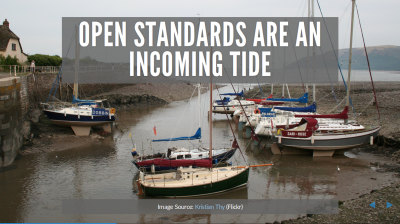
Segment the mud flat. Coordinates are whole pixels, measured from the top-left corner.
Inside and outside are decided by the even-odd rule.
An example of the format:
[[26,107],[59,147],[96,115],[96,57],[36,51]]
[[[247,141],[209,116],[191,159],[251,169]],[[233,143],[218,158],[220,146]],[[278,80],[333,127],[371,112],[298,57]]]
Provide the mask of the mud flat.
[[[193,85],[183,84],[146,84],[124,85],[110,85],[108,86],[100,84],[85,84],[86,94],[93,94],[88,99],[108,99],[111,106],[117,108],[117,116],[118,114],[118,109],[133,108],[138,108],[153,105],[164,105],[176,101],[187,99],[198,94]],[[29,120],[25,122],[24,126],[25,130],[24,147],[19,153],[20,155],[56,151],[85,146],[86,145],[103,139],[104,137],[96,133],[101,133],[101,129],[94,128],[90,136],[75,136],[71,128],[67,127],[61,127],[53,124],[41,111],[38,107],[32,109],[28,114]],[[42,76],[42,85],[47,86],[51,83],[48,77]],[[44,97],[44,93],[34,92],[38,95],[37,98]],[[103,93],[101,89],[111,90]],[[203,92],[208,90],[203,89]]]

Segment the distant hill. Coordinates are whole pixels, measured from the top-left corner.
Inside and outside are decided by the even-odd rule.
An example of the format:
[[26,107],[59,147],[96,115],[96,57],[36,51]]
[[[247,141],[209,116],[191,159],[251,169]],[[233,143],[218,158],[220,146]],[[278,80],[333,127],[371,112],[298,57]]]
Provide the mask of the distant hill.
[[[367,47],[368,56],[369,56],[370,65],[372,70],[381,70],[400,71],[400,46],[386,45],[378,46]],[[361,70],[368,69],[367,61],[364,48],[353,48],[353,60],[352,69],[356,69]],[[348,69],[349,49],[340,49],[339,52],[339,58],[341,65],[343,69]],[[354,60],[356,62],[354,65]]]

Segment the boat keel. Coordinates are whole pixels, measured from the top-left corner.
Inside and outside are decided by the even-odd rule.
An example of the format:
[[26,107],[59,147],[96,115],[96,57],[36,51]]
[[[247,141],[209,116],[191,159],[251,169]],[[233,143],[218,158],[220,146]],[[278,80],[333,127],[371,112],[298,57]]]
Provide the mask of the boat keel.
[[71,126],[71,127],[73,130],[75,134],[75,135],[80,136],[89,136],[91,128],[92,127],[84,126]]
[[335,150],[323,150],[325,151],[318,150],[314,150],[313,153],[313,157],[324,157],[324,156],[328,157],[332,157],[335,152]]

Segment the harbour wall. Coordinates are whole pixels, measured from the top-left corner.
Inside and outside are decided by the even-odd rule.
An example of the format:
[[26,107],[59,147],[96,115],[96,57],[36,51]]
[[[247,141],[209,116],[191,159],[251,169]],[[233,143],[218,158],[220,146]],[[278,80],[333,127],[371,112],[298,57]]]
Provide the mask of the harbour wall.
[[0,79],[0,167],[8,166],[13,162],[17,155],[23,144],[23,136],[22,132],[23,118],[21,99],[21,81],[20,77],[9,77]]

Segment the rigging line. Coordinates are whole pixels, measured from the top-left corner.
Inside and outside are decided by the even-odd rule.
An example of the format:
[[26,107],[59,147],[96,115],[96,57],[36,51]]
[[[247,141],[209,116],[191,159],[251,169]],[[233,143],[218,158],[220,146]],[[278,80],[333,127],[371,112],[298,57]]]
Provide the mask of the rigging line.
[[309,0],[303,0],[305,1],[301,2],[301,4],[298,8],[298,13],[297,11],[296,16],[297,18],[299,14],[300,15],[301,8],[302,10],[305,4],[303,4]]
[[[173,87],[174,89],[175,84],[176,83],[172,84],[172,86],[168,95],[166,99],[169,99],[172,92]],[[165,102],[163,110],[164,109],[165,109],[168,104],[168,102]],[[158,120],[158,118],[157,118],[154,123],[154,126]]]
[[371,70],[370,66],[369,59],[365,43],[365,39],[364,38],[359,15],[357,4],[355,5],[359,22],[361,32],[364,45],[365,52],[367,60],[370,75],[373,91],[374,93],[374,97],[378,113],[380,120],[380,114],[379,107],[378,103],[374,86]]
[[[258,81],[258,86],[259,86],[262,98],[264,98],[264,95],[263,95],[261,87],[258,79],[256,75],[257,83]],[[238,90],[239,92],[239,89]]]
[[334,89],[332,82],[330,78],[329,71],[327,67],[326,61],[324,55],[324,53],[322,51],[322,47],[320,46],[321,55],[322,55],[325,66],[328,76],[328,78],[329,78],[332,91],[333,94],[335,99],[336,103],[338,103],[336,95]]
[[[48,99],[47,97],[46,103],[48,102],[50,97],[52,94],[52,93],[55,83],[59,77],[62,71],[62,64],[59,71],[59,73],[57,75],[56,79],[53,84],[51,91],[49,94]],[[75,29],[74,29],[70,43],[70,44],[66,53],[65,57],[67,57],[69,51],[73,41],[75,38],[75,31],[76,33]]]
[[[347,87],[342,71],[337,54],[336,53],[335,49],[333,45],[332,38],[331,40],[330,34],[325,21],[325,17],[323,15],[322,10],[319,3],[319,0],[316,0],[322,17],[328,34],[328,36],[330,40],[333,51],[336,59],[338,63],[338,65],[342,78],[346,91],[347,91]],[[354,115],[356,115],[352,102],[351,98],[349,97],[350,104],[351,104]]]
[[300,75],[303,88],[304,93],[306,93],[305,87],[303,81],[300,69],[298,60],[297,55],[295,50],[292,36],[290,30],[289,25],[288,28],[289,34],[292,44],[292,48],[293,46],[294,53],[296,60],[297,66],[299,71],[299,75]]
[[339,18],[340,18],[339,23],[340,24],[343,19],[345,14],[348,10],[350,5],[351,5],[351,1],[350,0],[346,8],[342,14]]
[[[246,118],[250,125],[251,131],[251,138],[256,141],[261,142],[256,134],[255,135],[254,129],[250,122],[245,110],[242,105],[240,100],[238,100],[239,103]],[[237,97],[237,95],[238,95],[230,79],[226,70],[225,66],[223,67],[225,72],[226,73],[232,87]],[[267,153],[264,146],[263,147],[260,143],[260,147]],[[267,157],[269,157],[268,154],[267,155]]]
[[[246,161],[244,156],[240,148],[239,144],[236,139],[236,136],[232,127],[230,120],[228,116],[227,111],[225,107],[225,105],[226,104],[222,103],[225,113],[233,135],[240,152],[241,152],[241,154],[243,158],[247,165],[248,165],[247,161]],[[217,89],[220,99],[221,100],[222,100],[219,90],[219,88],[217,84],[215,82],[215,85]]]
[[[193,96],[196,89],[195,88],[187,104],[186,105],[186,106],[182,113],[182,117],[181,115],[180,118],[175,128],[173,133],[172,134],[171,138],[173,137],[181,121],[184,116],[183,115],[186,111],[191,99]],[[167,148],[168,148],[171,141],[168,141]]]
[[347,37],[346,39],[346,37],[349,35],[347,35],[351,21],[351,18],[350,20],[349,18],[348,22],[347,26],[348,25],[346,29],[345,38],[344,42],[343,43],[342,49],[346,48],[345,47]]

